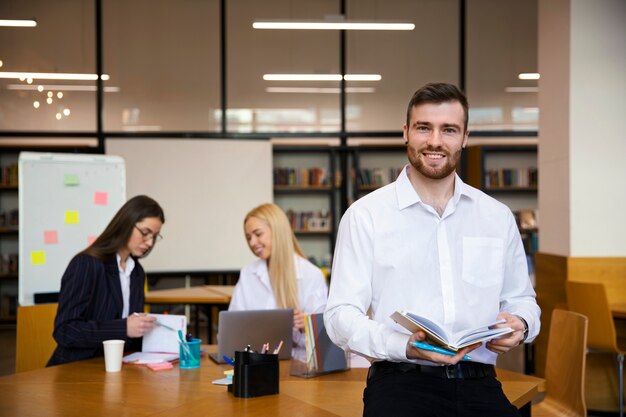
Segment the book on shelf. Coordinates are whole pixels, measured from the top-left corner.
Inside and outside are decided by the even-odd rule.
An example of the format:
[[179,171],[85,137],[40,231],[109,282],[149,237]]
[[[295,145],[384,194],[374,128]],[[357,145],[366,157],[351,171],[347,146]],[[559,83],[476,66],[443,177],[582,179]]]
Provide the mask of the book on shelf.
[[403,168],[396,168],[392,167],[390,168],[362,168],[358,170],[357,178],[360,185],[364,187],[381,187],[395,181],[402,169]]
[[332,219],[328,210],[297,212],[289,208],[286,213],[288,219],[294,232],[330,232],[332,225]]
[[506,322],[501,320],[475,327],[451,334],[448,334],[443,328],[443,326],[429,319],[407,311],[402,310],[395,312],[390,316],[394,321],[413,333],[422,330],[427,334],[430,342],[455,352],[467,346],[480,342],[491,340],[513,332],[511,327],[490,328],[498,324]]
[[328,174],[326,169],[322,167],[300,168],[279,167],[274,169],[274,185],[308,187],[328,186],[329,182]]
[[527,168],[518,168],[520,169],[510,168],[490,169],[485,172],[485,179],[484,186],[487,188],[499,188],[510,187],[529,188],[536,187],[538,183],[538,170],[534,167]]

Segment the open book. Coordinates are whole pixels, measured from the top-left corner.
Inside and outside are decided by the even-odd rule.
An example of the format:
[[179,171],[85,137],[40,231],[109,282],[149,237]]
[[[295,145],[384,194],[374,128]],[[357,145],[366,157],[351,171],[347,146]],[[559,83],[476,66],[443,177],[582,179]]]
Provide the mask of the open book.
[[151,331],[144,336],[142,340],[142,351],[133,353],[124,357],[122,362],[131,364],[144,365],[151,363],[158,363],[176,361],[179,357],[179,345],[177,331],[181,330],[183,334],[186,334],[187,328],[186,316],[182,315],[152,314],[148,316],[154,316],[159,324]]
[[513,332],[512,328],[506,327],[490,329],[493,325],[504,323],[505,319],[486,324],[449,335],[440,325],[428,319],[406,311],[396,311],[390,317],[397,323],[404,327],[412,333],[422,330],[426,333],[432,343],[456,352],[464,347],[480,342],[493,339]]

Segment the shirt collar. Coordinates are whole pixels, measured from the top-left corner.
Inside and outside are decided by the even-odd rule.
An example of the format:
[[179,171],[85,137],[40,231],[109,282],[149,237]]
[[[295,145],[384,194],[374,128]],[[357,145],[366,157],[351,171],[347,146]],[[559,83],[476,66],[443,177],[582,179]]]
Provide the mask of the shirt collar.
[[116,252],[116,257],[118,269],[119,272],[128,276],[131,274],[135,266],[135,262],[132,256],[128,256],[126,262],[126,270],[124,271],[121,266],[121,257],[118,252],[117,254]]
[[[398,208],[402,210],[410,206],[421,202],[421,199],[413,187],[408,176],[409,168],[408,163],[401,172],[396,181],[396,192],[398,204]],[[455,183],[454,192],[452,199],[455,206],[457,205],[460,200],[461,196],[465,196],[469,198],[473,198],[472,193],[472,188],[463,182],[459,176],[455,172]]]

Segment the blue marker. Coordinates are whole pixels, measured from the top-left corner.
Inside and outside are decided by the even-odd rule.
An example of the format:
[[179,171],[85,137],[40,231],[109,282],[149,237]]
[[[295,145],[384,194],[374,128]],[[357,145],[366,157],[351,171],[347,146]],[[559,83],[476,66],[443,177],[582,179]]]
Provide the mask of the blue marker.
[[223,359],[230,365],[233,366],[235,365],[234,361],[227,356],[225,355],[223,355]]
[[[411,343],[411,345],[419,349],[430,351],[450,356],[452,356],[456,355],[456,353],[452,351],[439,347],[435,346],[422,342],[421,342],[416,341]],[[466,355],[461,359],[466,360],[471,360],[470,356]]]

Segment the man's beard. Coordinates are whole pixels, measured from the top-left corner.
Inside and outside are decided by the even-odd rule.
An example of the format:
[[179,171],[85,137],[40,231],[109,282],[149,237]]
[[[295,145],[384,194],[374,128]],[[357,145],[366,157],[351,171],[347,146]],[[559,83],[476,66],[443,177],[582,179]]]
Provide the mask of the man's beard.
[[446,178],[456,170],[459,160],[460,160],[461,150],[459,150],[452,156],[447,152],[440,148],[426,148],[425,152],[433,152],[445,154],[446,163],[439,167],[433,167],[424,162],[425,158],[420,151],[409,145],[407,149],[408,158],[412,166],[422,175],[427,178],[436,180]]

